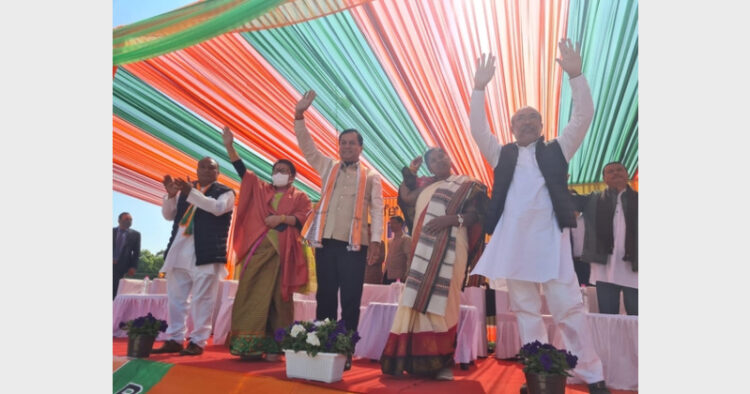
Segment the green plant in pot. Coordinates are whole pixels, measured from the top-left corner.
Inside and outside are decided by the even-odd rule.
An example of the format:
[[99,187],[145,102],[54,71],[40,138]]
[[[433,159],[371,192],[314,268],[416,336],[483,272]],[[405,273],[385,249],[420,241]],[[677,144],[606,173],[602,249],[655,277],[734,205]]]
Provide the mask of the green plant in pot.
[[119,328],[127,332],[128,338],[128,346],[127,357],[145,358],[149,357],[153,343],[160,332],[165,332],[167,328],[167,321],[157,319],[149,312],[146,316],[142,316],[135,319],[120,323]]
[[530,394],[565,394],[565,385],[567,377],[573,376],[568,372],[576,367],[578,357],[569,352],[564,349],[558,349],[549,344],[543,344],[539,341],[535,341],[522,346],[517,355],[524,366],[523,370],[526,376],[527,386],[527,392]]

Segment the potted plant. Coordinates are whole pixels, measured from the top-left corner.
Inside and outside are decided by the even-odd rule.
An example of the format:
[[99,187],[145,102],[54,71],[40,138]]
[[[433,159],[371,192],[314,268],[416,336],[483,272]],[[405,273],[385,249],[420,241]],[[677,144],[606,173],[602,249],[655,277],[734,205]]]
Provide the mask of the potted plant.
[[165,332],[167,327],[167,321],[157,319],[149,312],[146,316],[142,316],[135,319],[120,323],[119,328],[128,333],[128,340],[127,357],[148,358],[152,349],[153,343],[160,332]]
[[524,366],[523,370],[526,376],[527,390],[528,394],[564,394],[566,381],[567,377],[572,376],[568,371],[576,367],[578,357],[569,352],[564,349],[557,349],[553,346],[549,344],[543,344],[539,341],[535,341],[522,346],[517,355]]
[[322,321],[296,321],[286,329],[277,330],[275,337],[284,351],[286,360],[286,369],[287,377],[294,377],[320,381],[329,383],[341,380],[347,356],[353,353],[355,345],[360,338],[357,332],[352,330],[347,331],[342,320],[335,322],[327,318]]

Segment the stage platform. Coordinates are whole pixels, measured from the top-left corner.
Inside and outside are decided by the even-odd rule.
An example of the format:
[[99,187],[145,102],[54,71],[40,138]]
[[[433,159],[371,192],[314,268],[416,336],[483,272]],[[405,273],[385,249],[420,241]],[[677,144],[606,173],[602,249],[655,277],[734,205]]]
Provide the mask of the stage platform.
[[[500,393],[517,394],[525,380],[521,364],[516,362],[497,360],[492,353],[486,358],[480,358],[465,371],[457,366],[453,369],[455,380],[448,382],[406,376],[398,378],[382,374],[379,363],[364,359],[354,359],[351,370],[344,372],[342,381],[330,384],[304,380],[286,378],[284,361],[275,362],[257,361],[242,361],[230,354],[226,346],[209,343],[202,356],[152,355],[147,359],[127,359],[127,338],[113,338],[113,393],[148,393],[152,394],[167,393],[195,394],[210,393],[338,393],[344,392],[365,393],[402,393],[459,394]],[[585,385],[567,385],[566,394],[587,393]],[[638,391],[611,390],[613,394],[634,394]]]

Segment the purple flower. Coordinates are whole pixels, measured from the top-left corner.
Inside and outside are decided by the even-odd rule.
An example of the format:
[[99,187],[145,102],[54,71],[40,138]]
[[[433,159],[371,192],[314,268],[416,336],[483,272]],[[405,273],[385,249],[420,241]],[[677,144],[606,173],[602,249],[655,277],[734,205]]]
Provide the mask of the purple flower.
[[526,353],[529,355],[533,355],[537,354],[542,345],[538,340],[533,341],[535,342],[531,342],[526,344],[522,346],[521,351],[522,353]]
[[164,332],[165,332],[168,326],[167,322],[163,320],[160,323],[159,331]]
[[566,355],[566,360],[570,368],[573,369],[577,364],[578,357],[574,355],[569,352],[566,352],[565,357]]
[[545,371],[550,371],[553,361],[552,361],[547,353],[543,353],[540,357],[539,360],[543,367]]
[[358,333],[359,332],[355,331],[354,332],[352,336],[352,345],[356,344],[361,338]]
[[286,330],[282,328],[280,328],[275,331],[275,335],[274,337],[277,342],[281,342],[284,338],[286,334]]
[[127,323],[125,322],[121,322],[120,321],[119,328],[123,330],[127,329]]
[[133,323],[133,326],[139,328],[143,326],[145,322],[145,319],[142,317],[138,317],[140,318],[135,319]]

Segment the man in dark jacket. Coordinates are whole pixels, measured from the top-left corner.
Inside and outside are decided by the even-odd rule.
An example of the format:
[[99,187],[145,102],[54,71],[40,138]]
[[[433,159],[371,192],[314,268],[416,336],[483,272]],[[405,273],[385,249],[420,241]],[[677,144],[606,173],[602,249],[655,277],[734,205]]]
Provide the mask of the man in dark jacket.
[[604,191],[597,192],[584,196],[573,196],[576,204],[583,213],[585,225],[585,232],[582,261],[591,263],[591,271],[590,282],[596,284],[599,313],[614,314],[619,313],[620,293],[622,293],[626,312],[630,315],[638,315],[638,193],[628,185],[629,176],[624,166],[619,161],[606,164],[603,170],[603,179],[607,187]]
[[135,273],[138,264],[140,252],[140,232],[130,229],[133,220],[131,215],[127,212],[123,212],[118,217],[118,226],[113,229],[113,300],[117,293],[120,279],[126,275],[131,276]]
[[[233,190],[217,181],[219,173],[218,163],[209,156],[199,160],[197,170],[198,182],[175,179],[166,174],[163,182],[167,193],[162,206],[162,213],[165,219],[173,221],[173,229],[165,255],[165,263],[161,270],[166,273],[169,310],[166,335],[169,339],[159,348],[152,351],[156,353],[179,353],[183,355],[201,355],[212,330],[212,318],[218,292],[219,280],[226,276],[227,242],[235,196]],[[192,306],[193,331],[187,335],[186,318]],[[191,339],[183,350],[183,343],[187,336]]]

